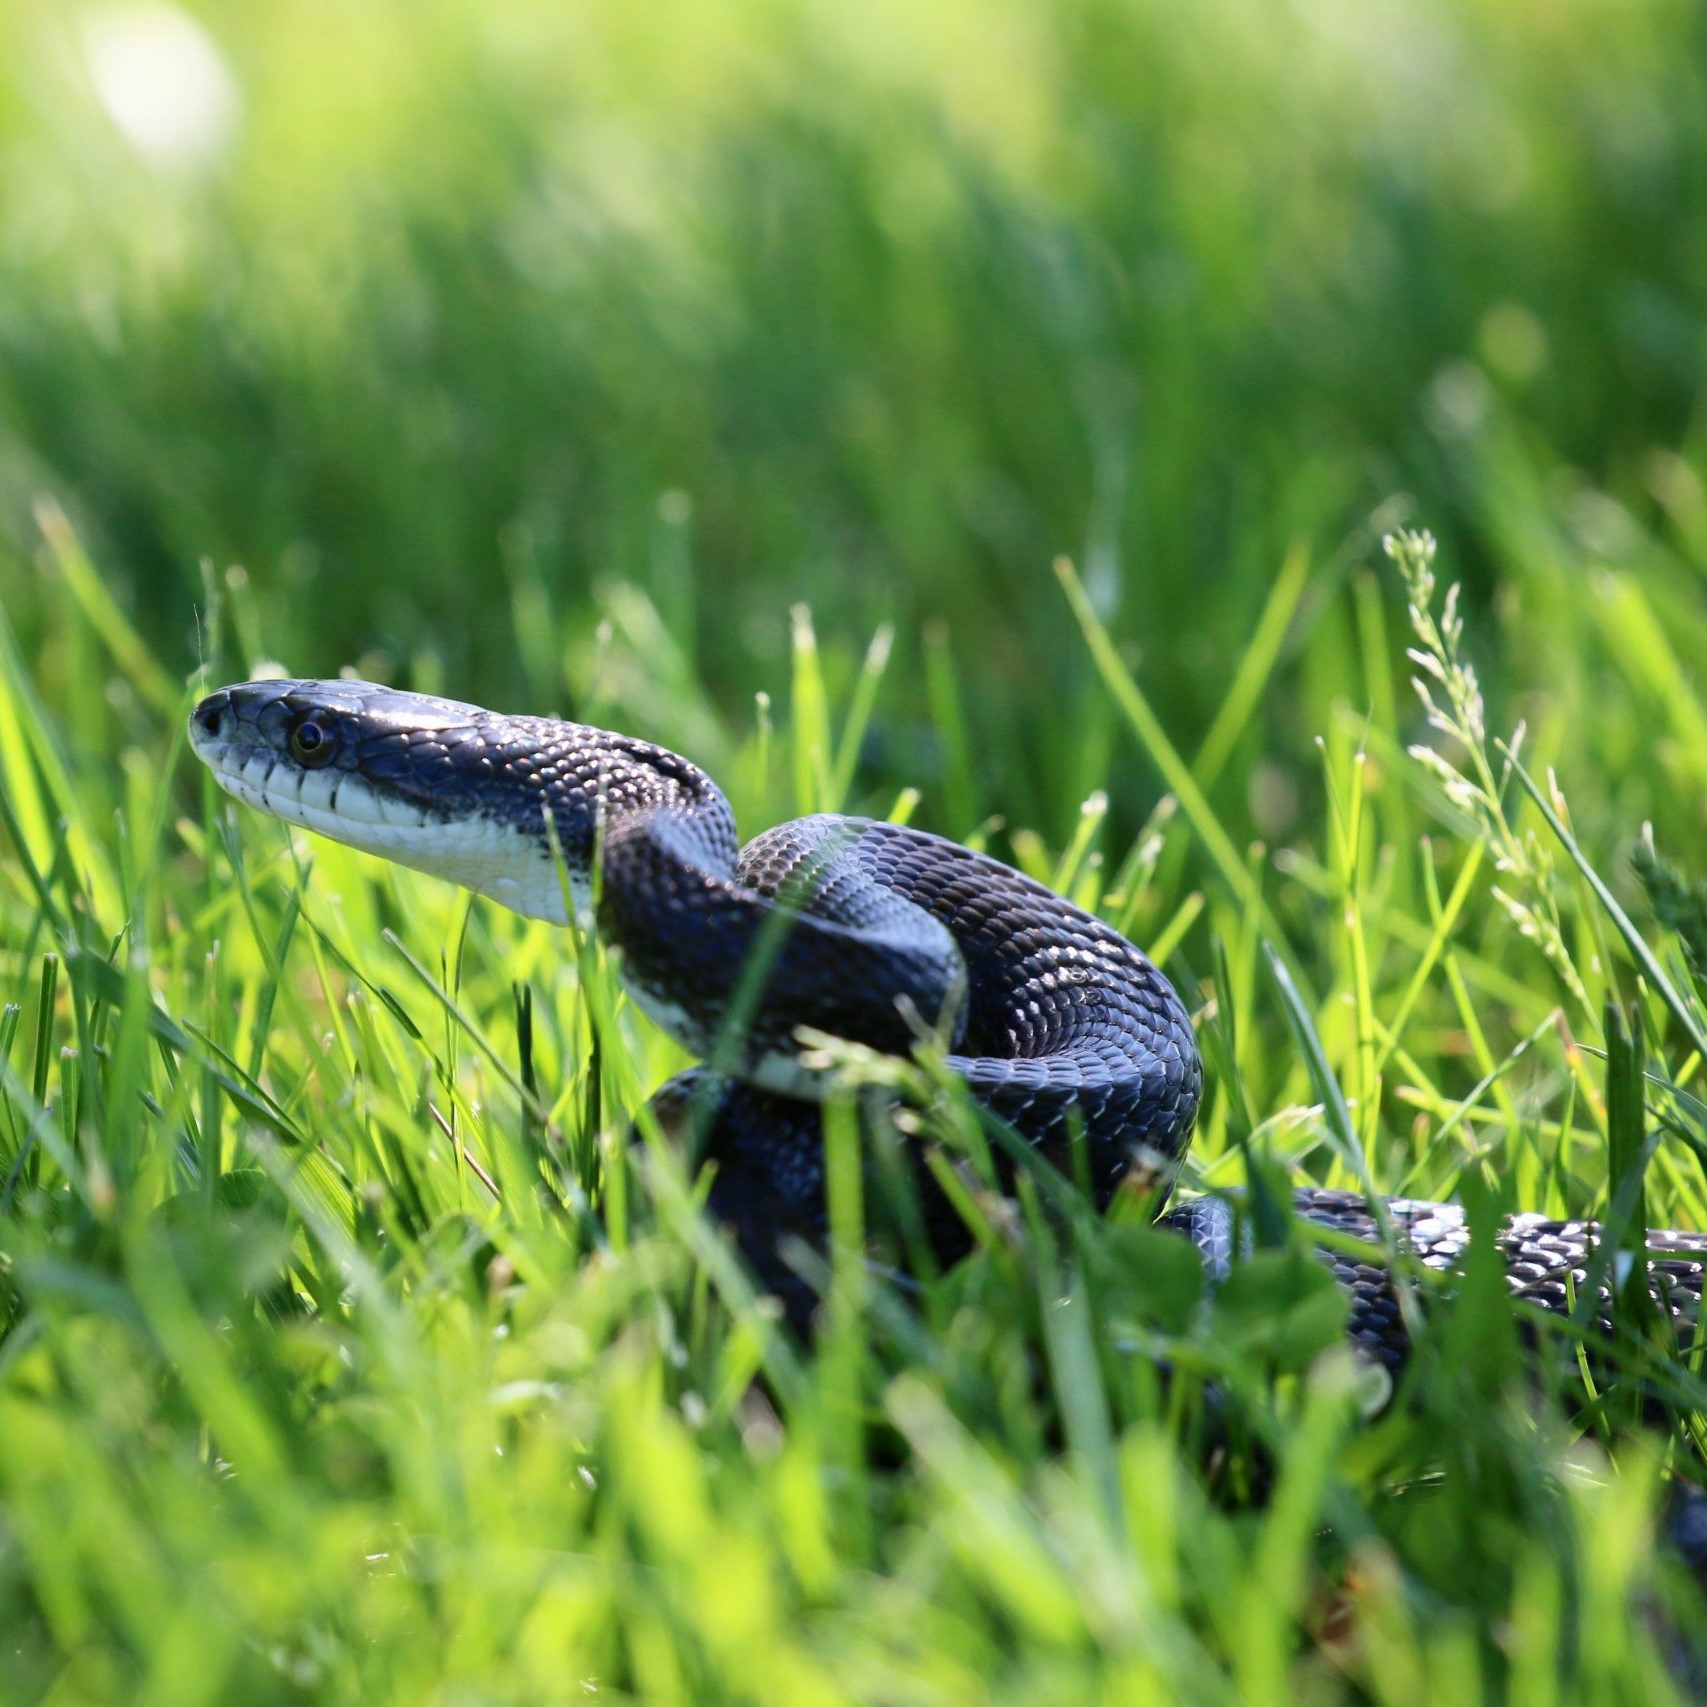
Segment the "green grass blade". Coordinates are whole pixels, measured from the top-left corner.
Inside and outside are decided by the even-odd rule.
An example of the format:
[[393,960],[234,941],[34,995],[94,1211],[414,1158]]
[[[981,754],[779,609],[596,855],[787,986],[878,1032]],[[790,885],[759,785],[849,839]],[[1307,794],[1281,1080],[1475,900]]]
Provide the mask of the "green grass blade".
[[1707,1029],[1694,1005],[1679,991],[1643,937],[1555,811],[1554,806],[1510,749],[1502,743],[1500,749],[1524,788],[1602,906],[1632,956],[1688,1038],[1695,1053],[1707,1060]]
[[1068,559],[1057,558],[1055,570],[1101,678],[1201,841],[1220,875],[1236,897],[1261,921],[1261,928],[1275,944],[1285,944],[1285,935],[1195,777],[1167,736],[1157,716],[1123,662]]
[[1309,581],[1312,559],[1308,548],[1300,541],[1287,551],[1250,639],[1240,657],[1224,699],[1191,765],[1192,776],[1204,791],[1211,789],[1219,778],[1239,739],[1249,727],[1268,684]]

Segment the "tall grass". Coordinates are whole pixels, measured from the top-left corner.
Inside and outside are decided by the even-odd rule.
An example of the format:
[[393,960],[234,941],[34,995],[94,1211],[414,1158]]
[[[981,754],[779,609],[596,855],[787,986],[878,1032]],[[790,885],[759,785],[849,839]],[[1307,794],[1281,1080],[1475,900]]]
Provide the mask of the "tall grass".
[[[1063,551],[1175,730],[1205,730],[1289,552],[1342,573],[1367,553],[1369,513],[1403,489],[1447,544],[1480,612],[1497,593],[1524,602],[1534,659],[1554,660],[1584,601],[1561,595],[1601,561],[1635,569],[1684,657],[1703,640],[1690,600],[1707,541],[1695,407],[1707,306],[1695,214],[1707,143],[1703,51],[1687,11],[1666,0],[1559,0],[1541,21],[1501,0],[1313,0],[1287,8],[1209,0],[1189,30],[1158,0],[1090,0],[1058,15],[1017,0],[787,9],[758,0],[565,10],[544,0],[385,0],[342,22],[329,64],[313,4],[198,6],[201,57],[158,7],[137,45],[134,9],[17,0],[0,25],[0,529],[15,553],[34,549],[33,499],[56,491],[175,674],[196,664],[202,560],[249,574],[252,645],[311,674],[354,660],[413,684],[536,709],[581,709],[597,690],[598,624],[639,645],[626,586],[638,586],[727,715],[788,656],[790,606],[807,599],[840,653],[887,620],[899,636],[882,774],[926,789],[930,821],[961,835],[992,811],[1054,825],[1104,780],[1117,727],[1045,566]],[[1276,833],[1249,811],[1242,779],[1260,748],[1290,795],[1315,793],[1307,746],[1364,666],[1304,668],[1296,630],[1273,631],[1286,740],[1265,749],[1247,720],[1221,727],[1208,789],[1237,835]],[[967,741],[939,747],[916,660],[931,621],[958,673]],[[0,591],[29,647],[52,631],[28,579],[6,573]],[[1057,705],[1081,735],[1066,753],[1011,709]],[[1118,827],[1136,830],[1146,788],[1112,795]],[[1640,648],[1642,613],[1618,606],[1606,627]],[[150,76],[177,129],[148,123]],[[1584,729],[1611,769],[1619,732]],[[639,694],[627,717],[669,737]],[[1298,624],[1325,608],[1318,578]]]
[[[1507,1302],[1485,1234],[1502,1208],[1707,1227],[1702,1114],[1707,503],[1700,435],[1704,61],[1696,20],[1665,0],[1272,5],[938,0],[930,7],[434,5],[102,6],[18,0],[0,20],[0,1697],[19,1701],[501,1701],[1670,1700],[1701,1686],[1702,1594],[1662,1543],[1672,1479],[1701,1473],[1701,1376],[1622,1288],[1609,1350],[1568,1323],[1541,1341]],[[602,949],[229,807],[184,752],[195,691],[276,662],[574,716],[667,741],[720,778],[746,831],[825,807],[908,818],[993,850],[1100,911],[1162,960],[1192,1006],[1211,1073],[1189,1183],[1246,1189],[1258,1249],[1212,1297],[1187,1247],[1035,1170],[993,1192],[987,1134],[941,1097],[908,1134],[974,1229],[973,1256],[909,1284],[857,1260],[857,1235],[910,1249],[895,1135],[830,1121],[833,1247],[820,1338],[798,1344],[702,1208],[707,1182],[631,1118],[683,1057],[629,1007]],[[1401,1273],[1427,1336],[1396,1390],[1343,1354],[1340,1300],[1286,1229],[1285,1185],[1302,1180],[1462,1199],[1481,1234],[1457,1294]],[[1378,541],[1418,519],[1443,540],[1387,560]]]
[[[1455,1305],[1413,1276],[1429,1333],[1397,1392],[1344,1353],[1339,1294],[1284,1231],[1209,1298],[1190,1248],[1121,1211],[1099,1222],[1062,1182],[1024,1172],[1011,1208],[992,1199],[962,1133],[924,1128],[979,1233],[974,1256],[913,1292],[850,1259],[861,1227],[895,1214],[893,1172],[860,1168],[852,1126],[831,1122],[833,1258],[824,1331],[802,1348],[754,1289],[669,1145],[627,1142],[631,1114],[680,1053],[627,1005],[596,947],[227,806],[183,757],[183,711],[129,673],[133,636],[59,524],[37,588],[56,643],[131,684],[98,760],[69,746],[77,709],[0,644],[6,853],[0,867],[4,1342],[0,1346],[0,1577],[8,1694],[20,1700],[438,1699],[883,1700],[1670,1698],[1701,1612],[1699,1591],[1657,1542],[1669,1473],[1698,1474],[1700,1380],[1643,1335],[1579,1365],[1568,1327],[1531,1356],[1496,1271],[1476,1254]],[[1278,1174],[1465,1197],[1484,1232],[1500,1206],[1603,1213],[1617,1183],[1607,1142],[1630,1117],[1598,1061],[1601,995],[1633,1001],[1650,1048],[1644,1213],[1707,1225],[1691,1037],[1701,1008],[1673,936],[1635,932],[1574,837],[1496,772],[1503,821],[1556,853],[1548,883],[1566,963],[1525,939],[1489,874],[1505,857],[1487,825],[1402,752],[1417,719],[1393,696],[1335,721],[1322,744],[1327,821],[1275,862],[1237,847],[1158,725],[1135,721],[1187,804],[1126,847],[1104,847],[1105,816],[1014,840],[1043,874],[1126,917],[1140,942],[1169,936],[1215,1072],[1192,1169],[1209,1186]],[[883,643],[838,692],[801,612],[788,691],[721,755],[745,823],[838,799],[839,756],[884,717]],[[1075,604],[1118,711],[1145,703],[1090,609]],[[1499,763],[1494,747],[1455,744],[1438,764]]]

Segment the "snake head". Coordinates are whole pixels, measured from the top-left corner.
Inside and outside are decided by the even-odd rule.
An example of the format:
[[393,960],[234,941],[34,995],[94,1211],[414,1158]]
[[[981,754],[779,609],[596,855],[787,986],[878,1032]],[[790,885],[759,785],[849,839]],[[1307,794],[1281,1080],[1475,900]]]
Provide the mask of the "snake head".
[[[279,680],[237,684],[207,695],[190,715],[191,748],[227,792],[247,804],[341,842],[474,889],[528,916],[566,922],[564,873],[576,915],[590,915],[592,858],[597,825],[597,791],[573,784],[598,771],[594,759],[576,766],[598,732],[550,719],[505,716],[474,706],[361,681]],[[549,814],[557,846],[545,829]]]

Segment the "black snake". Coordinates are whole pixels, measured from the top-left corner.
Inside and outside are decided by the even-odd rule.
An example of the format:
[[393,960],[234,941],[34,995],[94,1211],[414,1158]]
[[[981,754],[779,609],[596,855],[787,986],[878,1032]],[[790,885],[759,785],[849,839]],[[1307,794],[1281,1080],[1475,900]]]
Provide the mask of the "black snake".
[[[1110,926],[998,861],[909,826],[834,815],[789,821],[739,847],[731,807],[709,776],[674,752],[586,725],[496,712],[356,681],[279,680],[241,684],[210,694],[191,715],[191,745],[229,793],[282,819],[479,891],[526,915],[566,923],[570,907],[620,951],[623,977],[639,1006],[697,1053],[717,1057],[708,1149],[718,1168],[711,1198],[761,1276],[803,1321],[811,1302],[778,1248],[784,1234],[824,1242],[824,1167],[815,1102],[823,1083],[796,1040],[801,1027],[900,1055],[933,1031],[975,1099],[1065,1173],[1087,1179],[1099,1206],[1135,1175],[1164,1200],[1187,1150],[1201,1092],[1202,1070],[1189,1017],[1166,977]],[[1304,1188],[1293,1205],[1303,1222],[1378,1245],[1381,1218],[1426,1268],[1453,1269],[1469,1244],[1464,1213],[1454,1205],[1391,1199],[1380,1218],[1359,1194]],[[1593,1264],[1597,1225],[1515,1215],[1499,1236],[1513,1292],[1560,1314],[1607,1264]],[[1351,1295],[1351,1332],[1368,1356],[1396,1365],[1408,1343],[1382,1251],[1362,1260],[1335,1240],[1324,1254]],[[1707,1233],[1659,1232],[1648,1234],[1650,1291],[1687,1342],[1699,1313]],[[1165,1216],[1217,1266],[1228,1258],[1229,1223],[1209,1199]],[[965,1247],[964,1225],[940,1192],[924,1193],[931,1240],[945,1256]],[[659,1109],[679,1113],[706,1084],[703,1068],[664,1087]]]

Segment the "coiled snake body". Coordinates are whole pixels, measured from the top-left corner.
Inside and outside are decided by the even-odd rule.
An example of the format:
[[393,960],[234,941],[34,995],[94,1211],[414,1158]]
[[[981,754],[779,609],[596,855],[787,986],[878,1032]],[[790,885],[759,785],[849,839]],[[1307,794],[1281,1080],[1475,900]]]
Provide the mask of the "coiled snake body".
[[[287,821],[479,891],[526,915],[566,923],[569,906],[620,950],[623,975],[638,1004],[698,1054],[717,1053],[725,1071],[709,1145],[718,1169],[712,1200],[761,1275],[802,1312],[800,1284],[777,1252],[780,1235],[823,1238],[823,1164],[812,1097],[822,1088],[795,1040],[800,1027],[903,1054],[929,1029],[947,1038],[950,1064],[983,1105],[1070,1175],[1085,1164],[1099,1205],[1136,1171],[1165,1196],[1185,1154],[1201,1092],[1201,1066],[1188,1016],[1164,975],[1112,928],[1000,862],[913,828],[833,815],[787,822],[739,848],[729,803],[699,768],[657,746],[582,725],[492,711],[360,682],[299,680],[246,683],[210,694],[191,715],[191,745],[229,794]],[[1589,1276],[1596,1226],[1524,1215],[1509,1220],[1501,1239],[1513,1291],[1562,1312]],[[1369,1356],[1394,1364],[1407,1346],[1385,1267],[1331,1250],[1327,1258],[1352,1297],[1351,1332]],[[1707,1233],[1650,1233],[1650,1290],[1689,1338],[1699,1310]],[[1429,1267],[1454,1267],[1469,1239],[1457,1206],[1392,1200],[1386,1215],[1407,1248]],[[1357,1194],[1305,1188],[1294,1204],[1304,1221],[1371,1241],[1380,1235],[1369,1205]],[[1224,1261],[1227,1223],[1196,1205],[1166,1217],[1215,1262]],[[963,1236],[948,1205],[931,1197],[930,1236],[949,1255]],[[662,1108],[680,1107],[699,1081],[688,1074],[661,1093]]]

